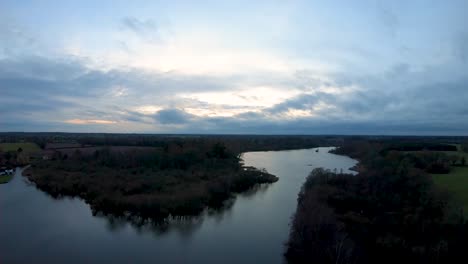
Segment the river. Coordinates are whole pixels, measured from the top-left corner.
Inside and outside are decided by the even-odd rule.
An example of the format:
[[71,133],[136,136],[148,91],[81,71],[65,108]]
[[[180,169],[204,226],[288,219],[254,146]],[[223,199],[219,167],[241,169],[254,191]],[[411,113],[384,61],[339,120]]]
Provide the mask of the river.
[[78,198],[54,199],[27,182],[26,178],[21,175],[21,169],[17,169],[15,176],[10,183],[0,185],[0,263],[201,263],[283,263],[284,243],[287,239],[290,219],[296,207],[296,197],[305,178],[312,169],[318,167],[341,170],[352,173],[348,170],[358,162],[350,158],[327,153],[332,148],[319,148],[318,152],[314,149],[284,151],[250,152],[243,154],[245,165],[263,168],[280,178],[278,182],[238,195],[230,207],[216,212],[207,212],[199,217],[188,220],[181,220],[164,227],[142,226],[138,227],[122,220],[92,215],[88,205]]

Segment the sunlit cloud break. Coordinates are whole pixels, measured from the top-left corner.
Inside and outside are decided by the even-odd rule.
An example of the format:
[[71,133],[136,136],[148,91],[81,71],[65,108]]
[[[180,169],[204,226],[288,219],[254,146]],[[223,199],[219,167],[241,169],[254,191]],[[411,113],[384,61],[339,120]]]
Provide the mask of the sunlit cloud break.
[[66,120],[65,123],[79,125],[96,124],[114,124],[118,123],[116,121],[106,120],[92,119],[88,120],[82,119],[69,119],[71,120]]

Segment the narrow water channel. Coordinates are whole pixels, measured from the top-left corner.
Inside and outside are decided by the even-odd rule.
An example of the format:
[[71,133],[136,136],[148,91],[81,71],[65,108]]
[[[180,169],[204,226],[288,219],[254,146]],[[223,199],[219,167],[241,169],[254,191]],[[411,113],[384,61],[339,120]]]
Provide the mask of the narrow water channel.
[[288,234],[290,218],[295,209],[297,195],[307,175],[313,168],[321,167],[346,171],[358,162],[353,159],[328,153],[331,148],[244,153],[243,158],[246,165],[262,168],[279,177],[279,182],[239,195],[230,208],[218,212],[206,213],[198,218],[179,222],[165,227],[135,227],[125,221],[98,216],[92,216],[89,206],[79,199],[73,198],[54,199],[27,183],[19,168],[11,183],[0,185],[0,263],[201,263],[283,263],[282,255]]

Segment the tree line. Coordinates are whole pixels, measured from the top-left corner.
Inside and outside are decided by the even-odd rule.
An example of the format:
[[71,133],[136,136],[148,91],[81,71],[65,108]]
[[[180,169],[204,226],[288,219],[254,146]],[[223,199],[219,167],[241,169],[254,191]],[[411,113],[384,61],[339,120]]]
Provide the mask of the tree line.
[[457,263],[466,257],[468,241],[468,226],[462,210],[452,199],[450,194],[434,185],[432,177],[428,174],[441,169],[438,164],[445,158],[427,153],[415,153],[390,149],[389,142],[360,140],[346,143],[337,153],[347,154],[359,159],[363,169],[355,176],[335,173],[322,169],[315,169],[307,178],[298,196],[298,204],[292,222],[285,255],[289,263],[395,263],[403,261],[410,263]]

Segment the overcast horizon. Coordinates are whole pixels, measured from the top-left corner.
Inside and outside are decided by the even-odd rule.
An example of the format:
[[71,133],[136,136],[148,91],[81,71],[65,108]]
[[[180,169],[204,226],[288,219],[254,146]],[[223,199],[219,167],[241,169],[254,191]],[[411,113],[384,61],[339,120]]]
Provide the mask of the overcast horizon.
[[19,1],[0,0],[0,132],[58,132],[180,134],[265,134],[468,135],[468,31],[466,15],[468,1],[297,1],[239,1],[222,3],[214,1],[136,1],[131,4],[125,1]]

